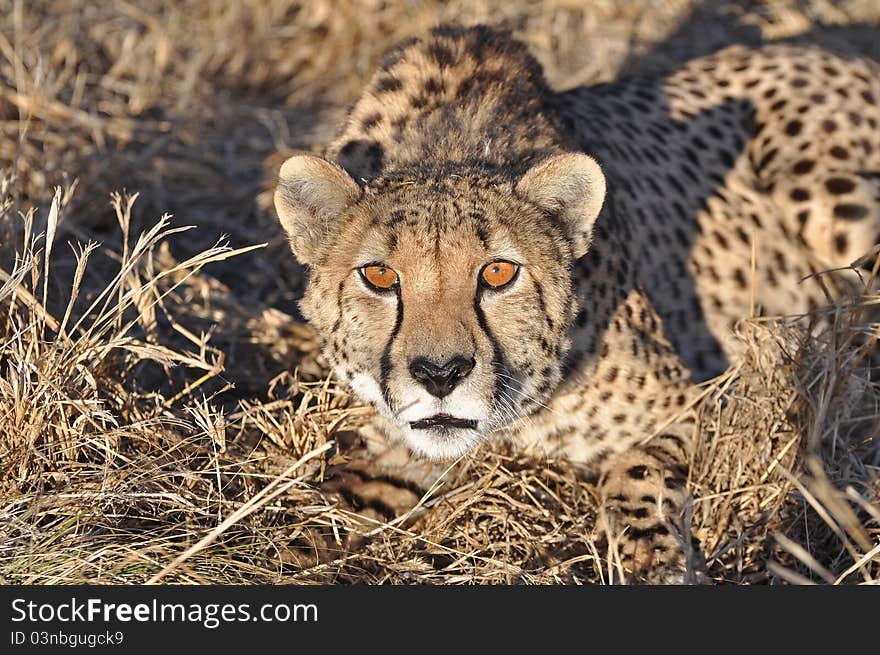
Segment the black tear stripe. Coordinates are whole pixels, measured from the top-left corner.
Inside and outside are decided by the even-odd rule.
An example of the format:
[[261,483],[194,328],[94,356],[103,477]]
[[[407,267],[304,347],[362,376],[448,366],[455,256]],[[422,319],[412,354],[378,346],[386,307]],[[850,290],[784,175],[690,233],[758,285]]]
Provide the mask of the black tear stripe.
[[478,324],[492,345],[493,351],[493,356],[492,365],[495,376],[493,395],[493,407],[498,407],[501,399],[502,387],[501,380],[501,376],[506,375],[508,370],[502,349],[497,339],[490,328],[480,305],[483,290],[479,289],[474,299],[474,309],[477,319]]
[[388,341],[384,348],[380,363],[380,386],[383,398],[388,406],[392,408],[388,385],[388,378],[390,374],[392,366],[391,359],[391,349],[402,324],[403,316],[403,304],[399,284],[395,290],[395,294],[397,301],[397,311],[395,323]]

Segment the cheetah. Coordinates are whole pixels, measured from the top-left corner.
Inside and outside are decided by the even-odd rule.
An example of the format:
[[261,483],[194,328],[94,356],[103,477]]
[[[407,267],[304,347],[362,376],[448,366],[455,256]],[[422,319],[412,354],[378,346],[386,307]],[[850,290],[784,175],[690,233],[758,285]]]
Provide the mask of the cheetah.
[[[825,300],[822,288],[803,279],[819,269],[843,266],[872,249],[880,232],[880,71],[877,64],[808,47],[776,45],[756,49],[734,46],[658,77],[636,77],[562,91],[550,89],[541,67],[523,43],[497,28],[445,26],[399,46],[383,61],[322,156],[298,154],[282,164],[274,197],[276,210],[295,257],[310,270],[301,311],[325,338],[325,352],[335,374],[378,413],[373,429],[428,461],[460,457],[494,435],[542,452],[571,459],[597,478],[607,519],[622,530],[621,547],[628,581],[682,582],[688,549],[673,525],[684,504],[694,427],[685,410],[695,396],[695,384],[722,372],[739,354],[731,326],[757,310],[767,315],[809,312]],[[841,289],[853,282],[841,273]]]

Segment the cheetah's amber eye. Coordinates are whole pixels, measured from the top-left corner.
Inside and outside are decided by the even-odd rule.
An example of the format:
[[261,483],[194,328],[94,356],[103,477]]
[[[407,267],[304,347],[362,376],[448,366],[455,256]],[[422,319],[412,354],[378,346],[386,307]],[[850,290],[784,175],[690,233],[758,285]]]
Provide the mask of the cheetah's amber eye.
[[515,278],[519,270],[519,265],[506,261],[494,261],[484,266],[480,274],[481,282],[488,287],[495,289],[499,289],[511,283]]
[[386,291],[391,289],[398,281],[398,275],[394,270],[387,266],[380,264],[373,264],[360,267],[360,273],[363,279],[373,288],[380,291]]

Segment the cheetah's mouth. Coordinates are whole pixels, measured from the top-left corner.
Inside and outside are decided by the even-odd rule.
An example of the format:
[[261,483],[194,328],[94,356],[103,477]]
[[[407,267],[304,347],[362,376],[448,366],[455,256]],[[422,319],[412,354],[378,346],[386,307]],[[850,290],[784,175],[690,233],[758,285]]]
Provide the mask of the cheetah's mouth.
[[429,429],[439,427],[467,429],[475,430],[477,427],[477,421],[472,419],[466,419],[454,417],[450,415],[441,413],[433,416],[410,422],[411,429]]

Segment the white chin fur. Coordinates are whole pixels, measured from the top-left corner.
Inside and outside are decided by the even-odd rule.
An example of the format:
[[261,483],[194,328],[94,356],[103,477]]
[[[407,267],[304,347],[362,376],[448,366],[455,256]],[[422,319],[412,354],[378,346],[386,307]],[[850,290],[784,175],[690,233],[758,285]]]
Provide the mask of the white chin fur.
[[486,409],[482,403],[472,400],[461,390],[457,390],[443,402],[429,397],[427,393],[415,393],[411,402],[395,417],[385,401],[378,384],[372,376],[362,373],[354,374],[349,384],[362,400],[372,403],[394,424],[398,427],[407,445],[419,456],[435,460],[445,460],[458,458],[474,448],[481,442],[483,435],[478,430],[440,428],[412,429],[408,423],[444,412],[449,413],[456,417],[477,420],[480,424],[484,422],[486,415]]
[[455,459],[474,449],[481,441],[483,436],[479,431],[470,429],[413,429],[407,425],[400,428],[406,442],[417,455],[434,460],[446,460]]

